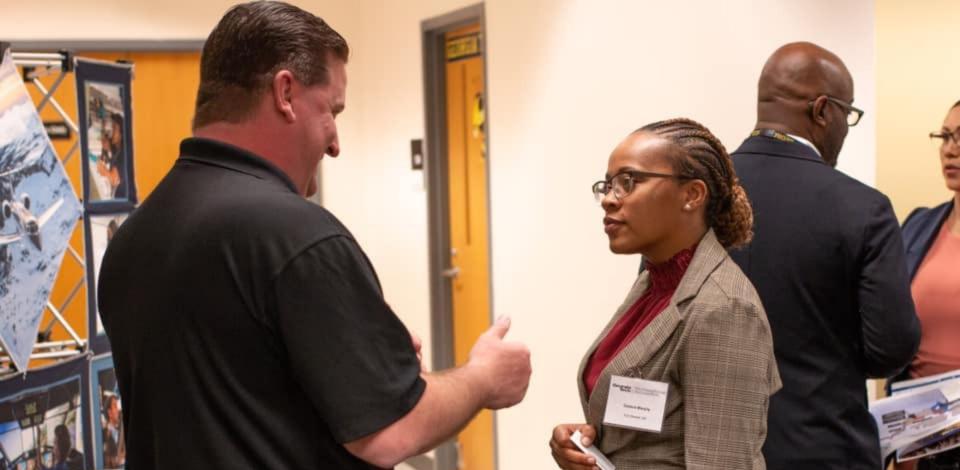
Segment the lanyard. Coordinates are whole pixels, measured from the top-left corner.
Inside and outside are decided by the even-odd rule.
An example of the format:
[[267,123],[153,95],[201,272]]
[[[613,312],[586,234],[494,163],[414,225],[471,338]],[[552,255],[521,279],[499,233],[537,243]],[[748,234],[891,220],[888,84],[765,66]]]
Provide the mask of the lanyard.
[[762,136],[775,139],[784,142],[793,143],[797,142],[794,138],[782,132],[776,130],[770,129],[755,129],[750,135],[754,137],[758,136]]

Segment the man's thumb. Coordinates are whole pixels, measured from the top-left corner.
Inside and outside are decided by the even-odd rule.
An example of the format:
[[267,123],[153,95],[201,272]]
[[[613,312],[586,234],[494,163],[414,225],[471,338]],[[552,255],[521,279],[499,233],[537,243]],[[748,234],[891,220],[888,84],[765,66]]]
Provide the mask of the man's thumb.
[[500,339],[503,339],[509,329],[511,324],[511,319],[507,316],[501,316],[496,319],[494,323],[488,331],[488,333],[493,335]]

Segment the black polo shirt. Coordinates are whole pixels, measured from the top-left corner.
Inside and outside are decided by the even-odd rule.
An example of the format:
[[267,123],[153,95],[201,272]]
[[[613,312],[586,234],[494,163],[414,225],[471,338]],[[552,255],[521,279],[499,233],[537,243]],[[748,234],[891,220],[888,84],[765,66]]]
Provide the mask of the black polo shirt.
[[119,229],[104,255],[99,285],[99,304],[104,326],[111,341],[122,400],[129,469],[356,469],[372,467],[349,454],[341,444],[366,436],[400,419],[419,401],[425,387],[407,329],[385,303],[373,268],[351,234],[331,213],[299,196],[290,180],[276,167],[249,152],[211,140],[192,138],[181,143],[181,157],[152,194]]

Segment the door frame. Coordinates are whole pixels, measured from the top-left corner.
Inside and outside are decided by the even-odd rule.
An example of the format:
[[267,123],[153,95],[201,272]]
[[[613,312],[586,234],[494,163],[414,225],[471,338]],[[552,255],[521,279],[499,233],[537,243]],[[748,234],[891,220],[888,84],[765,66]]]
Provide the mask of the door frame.
[[[445,44],[444,33],[477,22],[480,26],[480,47],[484,60],[484,109],[489,118],[489,82],[487,78],[487,54],[484,5],[480,3],[462,8],[421,22],[421,37],[423,68],[425,140],[424,158],[427,184],[428,234],[432,370],[448,369],[455,365],[452,314],[452,282],[443,274],[451,265],[451,252],[449,209],[449,189],[446,115]],[[453,439],[437,448],[434,469],[439,470],[457,470],[459,457]],[[488,228],[488,240],[490,228],[490,191],[489,150],[490,122],[488,118],[485,123],[486,166],[487,172],[486,184]],[[498,467],[497,416],[493,413],[493,455],[494,469]],[[490,274],[490,302],[492,323],[493,291],[492,268]],[[488,241],[488,252],[492,252],[492,242]]]

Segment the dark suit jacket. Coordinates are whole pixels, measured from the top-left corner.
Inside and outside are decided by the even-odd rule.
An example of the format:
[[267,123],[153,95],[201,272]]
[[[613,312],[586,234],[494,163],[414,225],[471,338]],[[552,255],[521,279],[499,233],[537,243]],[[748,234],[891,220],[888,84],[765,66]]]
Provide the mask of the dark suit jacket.
[[763,448],[768,468],[788,470],[879,470],[881,465],[877,428],[867,408],[865,378],[892,376],[909,363],[918,347],[920,332],[910,292],[899,225],[886,196],[825,164],[812,149],[798,142],[786,142],[760,136],[748,138],[733,155],[735,169],[754,207],[755,236],[750,246],[731,254],[756,287],[769,319],[783,389],[771,398],[767,441]]
[[916,208],[904,221],[902,231],[909,278],[912,281],[916,274],[919,267],[927,252],[936,238],[944,222],[949,215],[953,206],[952,200],[932,208]]

